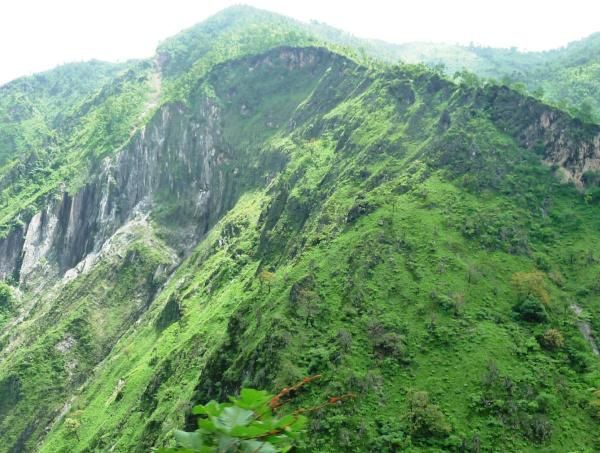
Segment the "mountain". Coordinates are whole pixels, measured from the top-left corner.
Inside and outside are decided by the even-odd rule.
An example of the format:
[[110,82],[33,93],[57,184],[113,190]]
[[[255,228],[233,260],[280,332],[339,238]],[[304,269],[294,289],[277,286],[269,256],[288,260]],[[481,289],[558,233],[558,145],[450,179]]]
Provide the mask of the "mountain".
[[[29,97],[46,106],[48,140],[8,150],[0,171],[0,276],[0,452],[145,451],[174,444],[174,429],[196,429],[191,406],[237,393],[243,386],[276,391],[314,374],[322,375],[293,399],[293,408],[315,407],[332,395],[353,394],[354,399],[313,411],[301,451],[593,451],[600,442],[597,426],[600,402],[600,307],[597,302],[600,287],[600,128],[503,84],[449,78],[422,65],[390,64],[370,58],[336,38],[324,39],[322,25],[301,23],[248,7],[233,7],[160,44],[154,59],[93,71],[87,63],[72,82],[55,73],[58,81],[82,87],[76,96],[34,87]],[[0,90],[1,117],[14,105],[4,94],[11,83]],[[22,133],[38,130],[15,120]]]
[[508,49],[416,42],[391,47],[393,58],[410,63],[422,63],[433,66],[441,65],[450,76],[457,71],[467,70],[483,78],[490,78],[501,80],[506,84],[520,86],[541,99],[567,110],[572,114],[590,122],[600,122],[600,88],[599,81],[600,34],[596,33],[584,39],[572,43],[560,49],[540,52],[521,52],[514,48]]

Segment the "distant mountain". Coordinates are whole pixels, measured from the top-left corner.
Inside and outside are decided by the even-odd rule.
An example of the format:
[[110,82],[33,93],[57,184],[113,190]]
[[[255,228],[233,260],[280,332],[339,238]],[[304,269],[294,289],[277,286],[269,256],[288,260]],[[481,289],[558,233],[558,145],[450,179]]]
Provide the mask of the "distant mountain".
[[[600,391],[600,127],[544,102],[513,84],[548,65],[574,71],[594,66],[594,39],[544,54],[426,45],[397,46],[358,39],[319,23],[306,24],[250,7],[232,7],[162,43],[152,59],[113,65],[95,62],[63,67],[0,87],[1,160],[0,167],[0,450],[4,452],[146,451],[175,445],[174,430],[198,428],[192,405],[226,399],[246,386],[276,392],[314,374],[322,376],[296,393],[288,408],[314,408],[298,451],[593,451],[599,443]],[[510,67],[511,82],[479,80],[466,72],[453,79],[438,68],[394,62],[399,55],[429,64],[445,63],[449,71],[467,66],[487,78],[491,67]],[[338,395],[352,395],[341,403],[320,404]]]
[[[598,67],[600,60],[600,32],[560,49],[541,52],[521,52],[516,49],[499,49],[486,47],[416,42],[398,45],[376,40],[362,39],[340,30],[318,22],[305,23],[248,7],[242,7],[226,10],[198,26],[185,31],[164,43],[162,50],[169,48],[175,63],[186,69],[202,53],[208,37],[214,37],[211,33],[232,30],[239,26],[273,23],[275,27],[284,26],[294,42],[335,44],[362,55],[366,55],[389,63],[400,62],[416,64],[421,63],[431,66],[441,65],[446,73],[452,77],[457,71],[467,70],[483,78],[492,78],[517,88],[521,87],[543,100],[557,106],[586,121],[600,122],[600,73]],[[181,51],[188,63],[181,61],[176,47],[181,49],[190,48],[191,43],[202,43],[191,52]],[[228,26],[220,28],[223,23]]]
[[422,43],[413,43],[397,46],[395,56],[409,63],[424,63],[430,65],[444,65],[449,74],[465,69],[485,78],[494,78],[509,84],[521,83],[530,92],[544,100],[552,103],[587,121],[600,122],[600,86],[598,82],[600,59],[600,32],[560,49],[542,52],[520,52],[515,49],[499,49],[480,47]]

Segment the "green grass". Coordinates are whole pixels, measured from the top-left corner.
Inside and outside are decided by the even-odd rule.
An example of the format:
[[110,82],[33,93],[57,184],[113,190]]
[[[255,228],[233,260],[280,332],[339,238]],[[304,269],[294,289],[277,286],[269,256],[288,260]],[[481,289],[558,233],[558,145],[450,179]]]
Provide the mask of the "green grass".
[[[236,177],[222,195],[233,206],[220,218],[211,219],[209,230],[174,269],[175,251],[190,249],[178,228],[187,224],[186,209],[198,194],[192,191],[155,193],[150,226],[131,231],[121,253],[105,258],[87,273],[42,295],[25,293],[20,304],[35,304],[31,314],[16,331],[20,348],[0,351],[0,392],[12,405],[0,405],[0,432],[6,445],[46,451],[142,451],[174,444],[173,430],[192,427],[191,405],[224,398],[245,386],[276,391],[311,374],[323,376],[294,399],[293,407],[311,407],[331,396],[354,392],[356,399],[313,413],[303,451],[461,451],[495,450],[504,451],[591,451],[600,440],[589,404],[593,389],[600,387],[600,364],[579,332],[570,303],[582,305],[596,333],[600,332],[597,298],[600,269],[599,207],[571,186],[562,183],[534,150],[519,145],[521,126],[537,120],[534,101],[512,92],[513,107],[491,103],[495,87],[459,87],[418,66],[367,67],[323,48],[279,48],[254,56],[275,44],[306,44],[286,36],[284,26],[262,41],[260,32],[246,47],[203,49],[185,55],[188,34],[162,46],[172,57],[165,97],[186,101],[180,106],[190,118],[206,118],[202,110],[214,105],[215,148],[224,156],[215,170]],[[88,161],[104,157],[129,140],[128,131],[138,120],[148,90],[123,78],[120,92],[103,93],[123,108],[114,135],[106,134],[108,104],[98,103],[75,128],[85,146],[69,148],[52,178],[5,189],[15,198],[0,214],[6,223],[64,179],[76,190],[85,177]],[[514,309],[521,301],[511,282],[514,273],[540,271],[551,301],[545,323],[527,323]],[[431,407],[441,410],[449,432],[432,425],[428,436],[411,428],[409,401],[415,391],[427,391]],[[561,331],[565,344],[555,350],[544,347],[543,335],[550,328]],[[184,162],[168,168],[184,184]],[[575,123],[562,123],[574,136],[587,134]],[[235,34],[238,43],[256,28],[246,25]],[[63,354],[57,345],[72,337],[76,345]],[[273,282],[260,281],[264,270],[274,274]],[[76,361],[73,378],[67,370]],[[178,122],[170,132],[180,134]]]

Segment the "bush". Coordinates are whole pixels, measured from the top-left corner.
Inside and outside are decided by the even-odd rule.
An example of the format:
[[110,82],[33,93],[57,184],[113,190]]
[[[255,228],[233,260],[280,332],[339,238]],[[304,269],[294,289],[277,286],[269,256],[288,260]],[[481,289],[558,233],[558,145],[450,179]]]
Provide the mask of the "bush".
[[540,344],[545,348],[549,350],[556,350],[562,348],[564,345],[564,338],[561,332],[557,329],[547,329],[544,333],[540,340]]
[[13,296],[12,288],[4,282],[0,282],[0,310],[9,310],[12,308]]
[[549,440],[552,434],[552,426],[550,422],[545,415],[536,414],[531,417],[529,422],[527,432],[527,436],[531,439],[537,442],[541,443]]
[[529,322],[538,323],[542,323],[548,321],[548,315],[544,307],[537,298],[529,296],[521,302],[516,305],[513,309],[518,315],[522,320]]
[[410,431],[413,438],[425,438],[435,437],[439,438],[448,436],[451,430],[450,426],[441,410],[437,405],[430,402],[429,395],[426,391],[416,391],[409,394],[408,399],[408,418]]
[[539,300],[543,305],[548,306],[550,303],[550,296],[545,287],[544,282],[544,274],[538,271],[532,272],[518,272],[512,275],[511,282],[520,301],[533,297]]
[[593,416],[598,419],[600,419],[600,389],[596,389],[593,393],[592,398],[589,403],[590,408]]
[[304,414],[320,411],[328,406],[338,405],[346,400],[355,398],[354,394],[350,393],[340,396],[330,397],[323,403],[311,408],[301,408],[283,415],[283,408],[304,386],[321,377],[319,374],[311,377],[306,377],[293,386],[286,387],[276,395],[271,395],[264,391],[247,388],[242,389],[239,397],[229,397],[230,403],[221,403],[211,401],[205,405],[194,406],[191,413],[199,416],[197,430],[193,432],[175,431],[175,438],[179,447],[158,450],[159,453],[192,453],[259,452],[266,453],[287,452],[294,448],[304,435],[307,419]]
[[373,340],[373,345],[376,352],[382,357],[391,357],[399,360],[405,358],[407,353],[407,350],[404,337],[394,332],[387,332],[378,337]]

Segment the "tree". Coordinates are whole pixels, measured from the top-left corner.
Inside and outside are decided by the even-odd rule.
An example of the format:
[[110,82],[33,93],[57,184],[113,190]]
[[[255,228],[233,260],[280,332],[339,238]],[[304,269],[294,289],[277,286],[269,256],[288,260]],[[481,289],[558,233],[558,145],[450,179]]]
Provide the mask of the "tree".
[[478,88],[481,84],[481,80],[474,74],[466,70],[456,71],[453,77],[456,82],[466,86]]
[[416,438],[443,437],[447,436],[450,432],[451,428],[440,408],[435,404],[430,401],[428,392],[424,391],[413,391],[408,396],[408,414],[409,428],[412,436]]
[[536,88],[532,93],[533,96],[539,99],[543,99],[545,94],[544,90],[542,86],[540,86]]
[[263,269],[260,273],[259,275],[259,279],[261,284],[261,289],[265,284],[268,288],[268,292],[269,294],[271,290],[271,286],[275,279],[275,275],[274,273],[267,270],[268,269]]
[[305,297],[303,300],[302,306],[300,307],[305,317],[306,326],[311,325],[313,328],[315,324],[315,320],[320,313],[320,308],[319,303],[320,299],[318,294],[316,292],[309,290],[305,290]]
[[600,389],[596,389],[593,393],[589,404],[592,412],[592,415],[596,418],[600,419]]
[[551,350],[561,349],[564,345],[564,338],[561,332],[557,329],[547,329],[541,339],[541,343],[544,348]]
[[78,419],[72,418],[66,418],[64,424],[66,429],[68,433],[74,436],[79,440],[79,429],[81,425],[81,424]]
[[539,323],[546,322],[548,319],[548,315],[543,304],[536,298],[529,296],[527,298],[520,302],[514,307],[514,311],[518,314],[521,319],[528,322]]
[[407,352],[406,342],[404,337],[394,332],[384,332],[381,336],[374,338],[373,345],[376,352],[382,357],[391,357],[397,359],[402,359],[406,356]]
[[594,119],[593,108],[589,102],[585,101],[580,104],[580,105],[576,112],[576,115],[585,122],[592,123],[594,122]]
[[5,309],[9,309],[12,307],[13,295],[12,288],[4,282],[0,282],[0,310]]
[[545,287],[544,280],[544,274],[538,271],[531,272],[518,272],[514,273],[511,279],[511,282],[517,294],[519,300],[523,301],[528,298],[533,297],[535,298],[545,306],[550,305],[550,296]]

